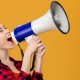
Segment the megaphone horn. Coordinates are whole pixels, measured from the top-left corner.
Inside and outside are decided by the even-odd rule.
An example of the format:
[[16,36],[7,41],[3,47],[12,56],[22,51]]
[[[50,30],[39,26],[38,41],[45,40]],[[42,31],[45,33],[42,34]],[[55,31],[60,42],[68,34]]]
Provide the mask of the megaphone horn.
[[65,10],[64,9],[60,3],[56,1],[53,1],[51,4],[51,9],[50,7],[51,11],[51,14],[54,22],[58,30],[63,33],[66,34],[70,31],[70,25],[68,17]]

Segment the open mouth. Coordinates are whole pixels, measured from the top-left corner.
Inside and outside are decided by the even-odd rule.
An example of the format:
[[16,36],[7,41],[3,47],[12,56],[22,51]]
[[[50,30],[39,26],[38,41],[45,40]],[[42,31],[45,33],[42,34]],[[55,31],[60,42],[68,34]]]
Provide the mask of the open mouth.
[[7,41],[9,41],[13,42],[13,40],[11,36],[10,35],[7,39]]

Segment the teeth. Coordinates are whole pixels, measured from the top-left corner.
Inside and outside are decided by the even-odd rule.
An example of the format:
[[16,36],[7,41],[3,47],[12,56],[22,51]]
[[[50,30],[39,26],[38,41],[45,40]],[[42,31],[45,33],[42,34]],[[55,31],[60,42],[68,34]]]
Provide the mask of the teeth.
[[9,39],[11,36],[8,36]]

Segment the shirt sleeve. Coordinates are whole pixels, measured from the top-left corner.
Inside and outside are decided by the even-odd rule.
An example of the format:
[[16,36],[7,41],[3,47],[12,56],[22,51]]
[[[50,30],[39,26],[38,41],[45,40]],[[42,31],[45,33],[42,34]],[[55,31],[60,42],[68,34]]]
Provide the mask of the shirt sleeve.
[[43,80],[43,74],[41,73],[39,73],[35,71],[33,71],[32,80]]
[[21,70],[17,80],[32,80],[31,74],[27,74],[27,73]]

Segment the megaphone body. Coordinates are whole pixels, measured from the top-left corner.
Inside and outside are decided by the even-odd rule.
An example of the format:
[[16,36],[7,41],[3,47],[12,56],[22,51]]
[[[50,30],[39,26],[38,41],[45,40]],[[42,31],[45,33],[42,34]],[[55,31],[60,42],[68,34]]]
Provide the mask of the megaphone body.
[[45,32],[53,30],[56,30],[54,29],[58,30],[63,33],[66,34],[69,32],[70,28],[69,20],[68,19],[67,15],[65,11],[61,5],[61,4],[56,1],[53,1],[51,4],[49,11],[44,15],[41,17],[35,20],[33,20],[33,21],[23,25],[21,25],[15,28],[13,32],[11,34],[13,39],[16,43],[17,45],[20,41],[21,42],[25,40],[28,42],[29,42],[31,37],[33,36],[31,35],[37,35],[42,33]]

